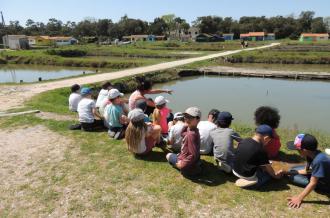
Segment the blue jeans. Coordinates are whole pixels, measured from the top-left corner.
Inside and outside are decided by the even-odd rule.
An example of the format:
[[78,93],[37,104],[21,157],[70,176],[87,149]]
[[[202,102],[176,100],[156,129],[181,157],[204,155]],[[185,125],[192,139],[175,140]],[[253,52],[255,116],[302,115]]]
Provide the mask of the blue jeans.
[[177,154],[172,153],[169,158],[168,162],[174,167],[176,167],[176,163],[178,162]]
[[265,184],[273,178],[268,174],[268,173],[264,171],[260,168],[259,167],[256,173],[256,177],[257,175],[258,180],[257,184],[256,184],[252,186],[247,187],[247,189],[255,189],[259,188]]
[[[291,183],[293,183],[293,184],[301,187],[305,187],[309,184],[310,180],[311,174],[304,175],[298,174],[296,175],[289,175],[288,177]],[[319,183],[318,183],[316,187],[316,190],[318,190],[322,192],[325,192],[330,193],[330,187],[326,186],[327,185],[323,185]],[[295,166],[290,169],[290,171],[296,171],[305,169],[305,166]]]

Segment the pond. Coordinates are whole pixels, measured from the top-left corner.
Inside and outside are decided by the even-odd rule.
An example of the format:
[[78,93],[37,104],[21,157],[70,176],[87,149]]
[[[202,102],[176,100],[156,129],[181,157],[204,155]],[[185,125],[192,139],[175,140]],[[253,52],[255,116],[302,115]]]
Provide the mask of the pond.
[[280,127],[304,130],[312,129],[326,132],[330,132],[330,115],[329,111],[330,107],[330,83],[326,82],[312,81],[301,81],[272,79],[252,78],[237,78],[210,76],[188,77],[184,79],[163,84],[157,84],[153,88],[165,88],[174,90],[172,95],[163,94],[171,102],[167,104],[174,112],[181,111],[190,106],[198,106],[201,110],[205,120],[210,109],[215,108],[221,111],[228,111],[232,113],[236,121],[249,124],[254,124],[253,115],[256,108],[263,105],[267,105],[275,107],[279,109],[281,117]]
[[37,66],[33,67],[29,66],[28,67],[20,66],[6,66],[4,67],[0,67],[0,83],[11,83],[30,82],[38,82],[40,77],[42,81],[43,80],[57,79],[81,75],[86,74],[94,73],[95,71],[78,68],[68,68],[48,66]]

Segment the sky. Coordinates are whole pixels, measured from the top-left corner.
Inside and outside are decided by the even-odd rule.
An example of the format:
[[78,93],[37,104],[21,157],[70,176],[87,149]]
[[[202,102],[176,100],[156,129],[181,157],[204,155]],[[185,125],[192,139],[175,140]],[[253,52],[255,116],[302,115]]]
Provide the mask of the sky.
[[108,19],[112,19],[115,23],[125,14],[131,18],[136,18],[151,22],[154,18],[159,17],[165,14],[173,14],[185,19],[190,23],[198,17],[203,16],[212,15],[224,17],[231,17],[238,19],[243,16],[264,16],[268,17],[280,15],[285,16],[291,15],[298,16],[301,11],[313,10],[317,16],[325,17],[330,15],[330,0],[240,0],[141,0],[124,0],[126,1],[116,0],[57,0],[53,1],[47,0],[31,0],[27,1],[21,0],[0,0],[0,9],[3,13],[6,24],[11,20],[18,20],[24,26],[27,19],[31,19],[36,22],[42,22],[47,23],[49,18],[55,18],[64,22],[69,21],[79,22],[85,18]]

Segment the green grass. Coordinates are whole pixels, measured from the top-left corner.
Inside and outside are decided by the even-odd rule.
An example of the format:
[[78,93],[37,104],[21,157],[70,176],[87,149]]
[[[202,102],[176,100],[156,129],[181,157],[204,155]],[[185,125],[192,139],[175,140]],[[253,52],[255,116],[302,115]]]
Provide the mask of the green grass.
[[[186,217],[207,214],[226,216],[252,216],[267,217],[275,215],[289,217],[293,216],[302,217],[309,217],[316,211],[321,216],[326,214],[328,207],[316,204],[304,204],[301,210],[290,210],[286,205],[286,197],[299,193],[302,189],[287,184],[285,179],[278,182],[272,182],[259,191],[242,190],[234,186],[235,177],[226,175],[216,170],[213,164],[213,158],[209,156],[203,156],[204,166],[204,173],[198,180],[192,181],[184,178],[165,161],[165,153],[157,147],[148,157],[135,159],[128,151],[124,141],[117,141],[109,139],[106,133],[89,133],[78,131],[68,131],[67,126],[71,121],[62,122],[51,120],[42,120],[31,115],[0,119],[0,128],[10,128],[24,126],[43,125],[56,132],[63,137],[69,138],[75,142],[73,146],[81,152],[72,152],[73,147],[67,149],[64,160],[55,165],[41,165],[39,170],[28,175],[38,181],[38,186],[31,186],[27,183],[19,188],[25,193],[24,198],[32,200],[40,209],[39,213],[46,215],[53,212],[58,206],[58,201],[65,196],[65,189],[69,187],[71,191],[68,206],[68,213],[73,216],[81,214],[97,214],[101,216],[133,216],[137,214],[145,216],[165,216],[168,212],[170,216],[181,216]],[[250,136],[253,131],[253,127],[238,123],[234,123],[233,128],[245,137]],[[279,133],[283,142],[293,138],[297,133],[280,128]],[[323,147],[330,142],[330,137],[322,134],[316,134]],[[326,201],[324,196],[313,193],[305,200],[316,201]],[[282,151],[286,153],[285,158],[296,158],[296,154],[283,148]],[[28,205],[20,209],[22,213],[30,210]],[[45,176],[38,178],[38,171],[44,172]],[[9,212],[15,210],[7,206],[4,211]]]

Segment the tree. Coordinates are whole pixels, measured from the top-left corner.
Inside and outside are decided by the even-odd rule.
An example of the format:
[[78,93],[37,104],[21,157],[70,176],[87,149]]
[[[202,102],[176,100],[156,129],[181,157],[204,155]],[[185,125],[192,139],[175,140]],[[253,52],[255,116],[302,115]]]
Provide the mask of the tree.
[[302,32],[311,32],[311,26],[315,12],[311,11],[303,11],[299,16],[298,22],[299,28],[301,31]]
[[46,25],[46,29],[47,33],[51,36],[60,35],[62,32],[62,21],[58,20],[54,18],[50,18],[47,24]]
[[330,17],[326,17],[323,19],[327,29],[327,32],[330,32]]
[[168,28],[168,26],[165,21],[161,18],[158,17],[157,19],[156,17],[152,23],[150,23],[149,27],[149,31],[148,31],[150,34],[161,35],[165,34]]
[[317,17],[312,20],[311,27],[311,31],[314,33],[326,33],[327,31],[327,27],[325,23],[323,22],[323,18],[321,17]]
[[175,21],[174,22],[175,16],[175,14],[166,14],[168,15],[163,15],[161,18],[163,19],[167,26],[167,29],[168,35],[170,35],[172,30],[173,32],[176,28]]

